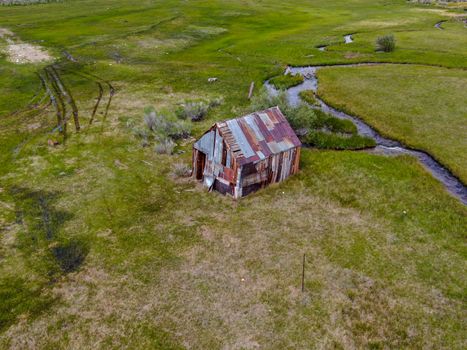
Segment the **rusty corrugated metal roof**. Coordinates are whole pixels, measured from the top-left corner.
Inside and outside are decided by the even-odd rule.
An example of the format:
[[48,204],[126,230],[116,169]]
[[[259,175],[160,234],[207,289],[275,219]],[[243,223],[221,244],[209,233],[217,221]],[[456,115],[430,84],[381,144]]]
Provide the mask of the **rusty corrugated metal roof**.
[[273,154],[277,154],[295,147],[301,146],[301,143],[295,133],[278,107],[273,107],[265,110],[252,113],[239,118],[229,120],[217,123],[216,124],[226,142],[231,150],[235,158],[242,164],[259,161],[268,157]]

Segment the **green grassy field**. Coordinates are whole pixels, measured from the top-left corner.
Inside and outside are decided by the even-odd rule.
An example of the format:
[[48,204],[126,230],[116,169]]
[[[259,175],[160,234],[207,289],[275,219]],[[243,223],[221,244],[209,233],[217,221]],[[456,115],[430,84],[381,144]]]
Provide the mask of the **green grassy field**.
[[331,104],[350,113],[361,117],[384,134],[401,141],[411,147],[424,150],[433,155],[442,163],[448,166],[463,182],[467,182],[467,105],[461,101],[467,101],[467,92],[464,87],[467,80],[467,70],[433,67],[384,65],[346,68],[336,68],[319,70],[320,88],[319,93]]
[[[287,64],[301,65],[364,62],[418,63],[445,67],[417,67],[335,68],[319,71],[323,97],[346,109],[358,111],[379,129],[417,147],[425,136],[428,150],[462,177],[465,152],[462,147],[462,91],[446,91],[444,84],[453,89],[465,83],[466,32],[453,16],[462,13],[397,1],[376,0],[302,1],[189,1],[70,0],[65,2],[26,6],[0,6],[1,27],[9,29],[20,41],[44,47],[58,60],[66,50],[81,63],[61,62],[61,73],[79,108],[82,130],[76,134],[70,122],[68,140],[55,147],[48,146],[48,139],[62,140],[54,129],[56,118],[50,106],[42,116],[28,112],[10,114],[26,106],[41,88],[36,72],[47,64],[12,64],[4,50],[8,43],[0,39],[0,348],[80,349],[85,348],[227,349],[396,348],[462,349],[465,344],[466,246],[467,210],[412,157],[387,157],[363,152],[303,150],[300,174],[236,202],[215,193],[206,193],[199,185],[173,174],[174,165],[191,161],[191,139],[179,141],[173,156],[155,154],[152,146],[144,148],[133,130],[143,126],[144,108],[151,106],[170,115],[185,101],[222,99],[222,105],[211,108],[203,121],[192,124],[192,136],[197,137],[215,121],[236,116],[250,109],[247,97],[251,80],[259,87],[265,79],[281,74]],[[102,102],[92,125],[88,125],[99,89],[89,72],[110,83],[117,89],[106,118]],[[376,36],[394,32],[397,43],[395,52],[382,54],[374,52]],[[405,92],[411,96],[405,102],[417,112],[393,120],[393,110],[400,110]],[[372,106],[346,92],[350,83],[372,99]],[[405,87],[402,76],[407,75],[432,97]],[[303,253],[306,257],[305,292],[300,287]],[[354,33],[355,43],[344,45],[342,35]],[[432,26],[441,19],[449,19],[443,32]],[[375,108],[385,112],[371,117]],[[324,53],[316,47],[329,44]]]

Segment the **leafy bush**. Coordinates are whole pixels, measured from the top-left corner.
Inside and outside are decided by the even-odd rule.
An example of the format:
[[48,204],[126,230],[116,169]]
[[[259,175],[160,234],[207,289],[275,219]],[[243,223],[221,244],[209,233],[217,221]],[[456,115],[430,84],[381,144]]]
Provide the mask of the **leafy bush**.
[[187,165],[184,163],[175,163],[173,166],[173,170],[172,172],[175,176],[180,177],[185,177],[190,176],[191,172],[191,168]]
[[161,138],[155,145],[154,149],[156,153],[161,154],[166,154],[170,155],[172,154],[175,147],[175,145],[174,141],[170,138]]
[[313,91],[311,90],[304,90],[299,93],[300,98],[307,103],[313,106],[319,106],[319,103]]
[[[190,125],[184,121],[180,120],[173,116],[160,114],[155,111],[152,107],[148,107],[145,112],[144,120],[147,127],[154,137],[159,136],[165,137],[169,137],[173,139],[179,139],[188,137],[191,131]],[[137,129],[136,133],[146,139],[149,136],[147,132]]]
[[223,103],[223,99],[222,97],[218,97],[216,98],[215,98],[209,101],[209,108],[213,108],[219,106]]
[[251,101],[252,111],[263,110],[274,106],[278,106],[284,114],[292,127],[298,135],[304,135],[311,129],[316,128],[317,116],[314,110],[303,104],[296,107],[293,107],[289,104],[285,93],[281,93],[276,96],[270,96],[266,90],[262,90],[260,94],[254,96]]
[[311,146],[314,146],[320,149],[350,150],[364,149],[365,148],[374,147],[376,144],[374,140],[368,137],[361,136],[353,133],[350,137],[348,136],[325,132],[319,131],[313,131],[308,134],[303,138],[303,142]]
[[181,104],[179,108],[176,112],[177,116],[181,119],[184,120],[188,119],[192,121],[198,121],[202,120],[208,111],[210,106],[202,101],[200,102],[188,102]]
[[274,77],[269,80],[269,82],[277,88],[277,89],[284,90],[289,88],[300,84],[303,83],[304,79],[301,75],[297,74],[298,75],[293,75],[290,73],[282,75],[281,75]]
[[390,52],[394,51],[395,47],[395,39],[393,35],[383,35],[385,36],[378,37],[376,41],[377,49],[379,51]]

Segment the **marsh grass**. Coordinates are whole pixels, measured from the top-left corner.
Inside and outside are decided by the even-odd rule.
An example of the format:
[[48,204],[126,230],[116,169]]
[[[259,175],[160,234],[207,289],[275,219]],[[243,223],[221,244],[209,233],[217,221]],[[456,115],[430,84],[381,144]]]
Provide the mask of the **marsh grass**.
[[361,149],[370,148],[376,146],[376,142],[371,138],[354,134],[348,135],[340,135],[338,134],[320,131],[311,131],[303,138],[303,142],[311,146],[321,149],[348,150],[357,150]]
[[304,101],[312,106],[319,106],[319,103],[315,96],[314,92],[311,90],[304,90],[299,93],[300,98]]
[[464,70],[431,67],[396,65],[385,66],[323,69],[317,72],[320,81],[319,94],[329,104],[347,112],[359,116],[383,134],[398,140],[411,147],[424,150],[431,154],[447,167],[463,181],[467,181],[467,143],[464,131],[465,109],[457,102],[466,99],[463,85],[467,75]]
[[301,84],[304,80],[304,79],[301,75],[297,74],[298,75],[293,75],[290,73],[286,74],[279,75],[270,79],[269,82],[273,85],[278,89],[281,90],[285,90],[291,87]]

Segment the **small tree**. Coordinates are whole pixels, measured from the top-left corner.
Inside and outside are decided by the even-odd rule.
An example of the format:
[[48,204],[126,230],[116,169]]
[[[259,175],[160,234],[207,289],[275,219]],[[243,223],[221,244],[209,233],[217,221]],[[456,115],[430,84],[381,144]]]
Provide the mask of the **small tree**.
[[390,35],[385,35],[377,38],[376,43],[378,52],[379,51],[390,52],[394,51],[395,47],[395,39],[393,35],[392,34]]

